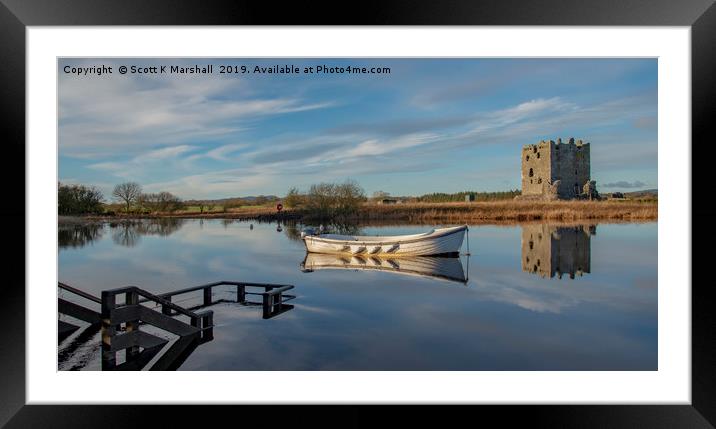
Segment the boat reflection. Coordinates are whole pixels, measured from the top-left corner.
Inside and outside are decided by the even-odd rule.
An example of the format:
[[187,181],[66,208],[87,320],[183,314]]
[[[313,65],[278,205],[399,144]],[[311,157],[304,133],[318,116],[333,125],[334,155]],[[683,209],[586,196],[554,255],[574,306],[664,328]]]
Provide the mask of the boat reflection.
[[596,234],[596,225],[561,226],[542,224],[522,225],[522,270],[526,272],[539,275],[544,278],[552,278],[556,276],[561,279],[564,274],[568,274],[571,279],[591,272],[590,258],[591,254],[591,236]]
[[420,256],[411,257],[389,258],[377,256],[364,256],[312,253],[308,252],[301,264],[302,272],[309,272],[326,269],[339,269],[360,271],[365,270],[382,271],[405,275],[435,278],[466,284],[468,280],[461,259],[456,257]]

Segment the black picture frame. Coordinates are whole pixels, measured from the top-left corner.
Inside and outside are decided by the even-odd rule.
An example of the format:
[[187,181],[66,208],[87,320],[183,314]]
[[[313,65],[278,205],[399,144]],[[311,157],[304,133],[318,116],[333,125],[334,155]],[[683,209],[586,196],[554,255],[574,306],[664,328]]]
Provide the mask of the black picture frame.
[[[466,0],[441,2],[369,1],[345,3],[316,1],[283,3],[237,1],[61,0],[0,0],[0,97],[2,132],[6,163],[1,173],[6,184],[17,183],[18,177],[25,177],[25,29],[29,26],[156,25],[464,25],[645,26],[687,26],[691,28],[692,88],[692,140],[701,147],[711,142],[716,105],[716,7],[711,0],[667,1],[612,0],[472,1]],[[185,407],[168,409],[164,406],[105,406],[25,405],[25,300],[25,230],[31,227],[25,220],[25,188],[10,185],[2,217],[6,224],[25,227],[9,227],[4,268],[13,275],[3,282],[0,303],[0,325],[2,329],[0,352],[0,426],[11,428],[40,427],[119,427],[183,423],[189,414],[237,419],[237,424],[246,424],[250,421],[283,424],[302,421],[301,414],[314,411],[292,407],[273,407],[247,413],[232,407]],[[706,234],[692,235],[692,285],[668,285],[672,287],[691,287],[692,305],[692,399],[690,405],[570,405],[548,406],[480,406],[446,410],[427,407],[414,407],[379,419],[384,424],[399,423],[403,426],[412,420],[425,422],[427,412],[445,424],[496,420],[508,426],[515,423],[554,427],[715,427],[716,422],[716,321],[709,297],[710,281],[696,281],[696,268],[709,267],[708,253],[695,250],[709,238]],[[692,157],[692,229],[714,217],[714,211],[693,197],[709,195],[707,157]],[[330,415],[337,419],[310,420],[311,425],[354,426],[379,418],[373,413],[386,411],[381,407],[340,407],[320,410],[323,417]]]

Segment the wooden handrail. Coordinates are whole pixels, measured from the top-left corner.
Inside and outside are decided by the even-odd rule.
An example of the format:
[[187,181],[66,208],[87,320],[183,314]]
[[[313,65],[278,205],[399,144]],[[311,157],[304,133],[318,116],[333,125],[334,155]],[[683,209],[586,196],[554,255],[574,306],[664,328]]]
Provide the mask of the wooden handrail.
[[288,286],[285,286],[273,289],[266,292],[264,293],[270,296],[281,293],[287,290],[293,289],[295,287],[291,285],[286,285]]
[[58,282],[58,287],[68,291],[84,298],[92,301],[101,304],[101,299],[85,292],[81,290],[75,288],[61,282]]
[[288,286],[293,287],[293,285],[278,284],[256,283],[247,282],[225,281],[220,281],[197,286],[190,287],[166,293],[160,294],[159,297],[168,297],[187,293],[205,289],[211,287],[225,285],[241,286],[258,287],[266,287],[277,288],[284,287]]
[[201,316],[169,301],[159,296],[150,293],[136,286],[128,286],[126,287],[104,291],[102,295],[107,294],[115,295],[130,292],[134,292],[141,296],[148,298],[148,300],[161,304],[193,319],[199,319]]

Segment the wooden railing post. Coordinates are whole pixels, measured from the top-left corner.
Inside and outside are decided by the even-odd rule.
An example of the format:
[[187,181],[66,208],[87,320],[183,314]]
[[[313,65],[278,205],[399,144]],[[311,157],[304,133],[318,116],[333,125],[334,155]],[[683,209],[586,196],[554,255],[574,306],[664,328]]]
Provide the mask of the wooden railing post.
[[111,312],[116,306],[116,295],[110,291],[102,291],[101,296],[101,316],[102,360],[101,364],[102,370],[110,370],[116,367],[116,352],[112,351],[111,348],[112,339],[115,335],[116,331],[116,327],[111,320]]
[[213,339],[213,311],[210,311],[202,316],[202,341],[209,341]]
[[271,297],[267,294],[263,294],[262,297],[262,316],[265,320],[266,319],[270,317],[270,303]]
[[[168,315],[172,316],[172,312],[171,308],[164,304],[162,304],[162,314]],[[164,299],[170,302],[172,301],[172,297],[170,296],[168,296],[164,298]]]
[[246,300],[246,295],[245,286],[243,285],[237,285],[237,298],[236,302],[239,303],[244,303]]
[[213,287],[209,286],[203,289],[203,296],[204,306],[208,306],[211,305],[212,301],[212,288]]
[[[274,296],[274,300],[273,305],[272,307],[277,307],[277,311],[280,311],[282,307],[282,296],[283,292],[280,292]],[[273,308],[271,309],[274,310]]]
[[[125,306],[134,306],[139,305],[139,295],[136,290],[132,290],[125,293]],[[125,324],[125,332],[128,333],[139,329],[139,319],[128,321]],[[139,346],[133,346],[126,349],[127,359],[128,361],[139,354]]]

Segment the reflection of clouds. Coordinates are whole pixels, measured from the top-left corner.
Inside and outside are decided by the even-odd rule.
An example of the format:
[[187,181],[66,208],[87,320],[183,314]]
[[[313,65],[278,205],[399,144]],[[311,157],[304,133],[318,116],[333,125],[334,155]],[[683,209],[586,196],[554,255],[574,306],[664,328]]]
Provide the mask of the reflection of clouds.
[[[580,301],[573,296],[556,296],[548,294],[538,294],[534,291],[525,291],[512,287],[504,285],[497,286],[483,284],[484,289],[478,291],[481,298],[493,301],[511,304],[527,310],[539,312],[545,312],[560,313],[563,308],[569,307],[577,305]],[[482,282],[478,280],[474,283],[481,285]]]
[[641,312],[651,310],[656,298],[655,294],[645,295],[623,285],[607,285],[589,280],[576,283],[565,280],[538,279],[508,270],[499,271],[494,269],[486,268],[482,269],[478,267],[475,271],[479,273],[471,278],[470,283],[478,287],[473,289],[481,299],[510,304],[532,311],[543,312],[559,313],[568,308],[584,305],[598,305],[626,311]]
[[324,315],[336,315],[338,312],[334,309],[327,308],[308,305],[304,304],[294,301],[290,302],[296,307],[293,309],[305,312],[314,313]]

